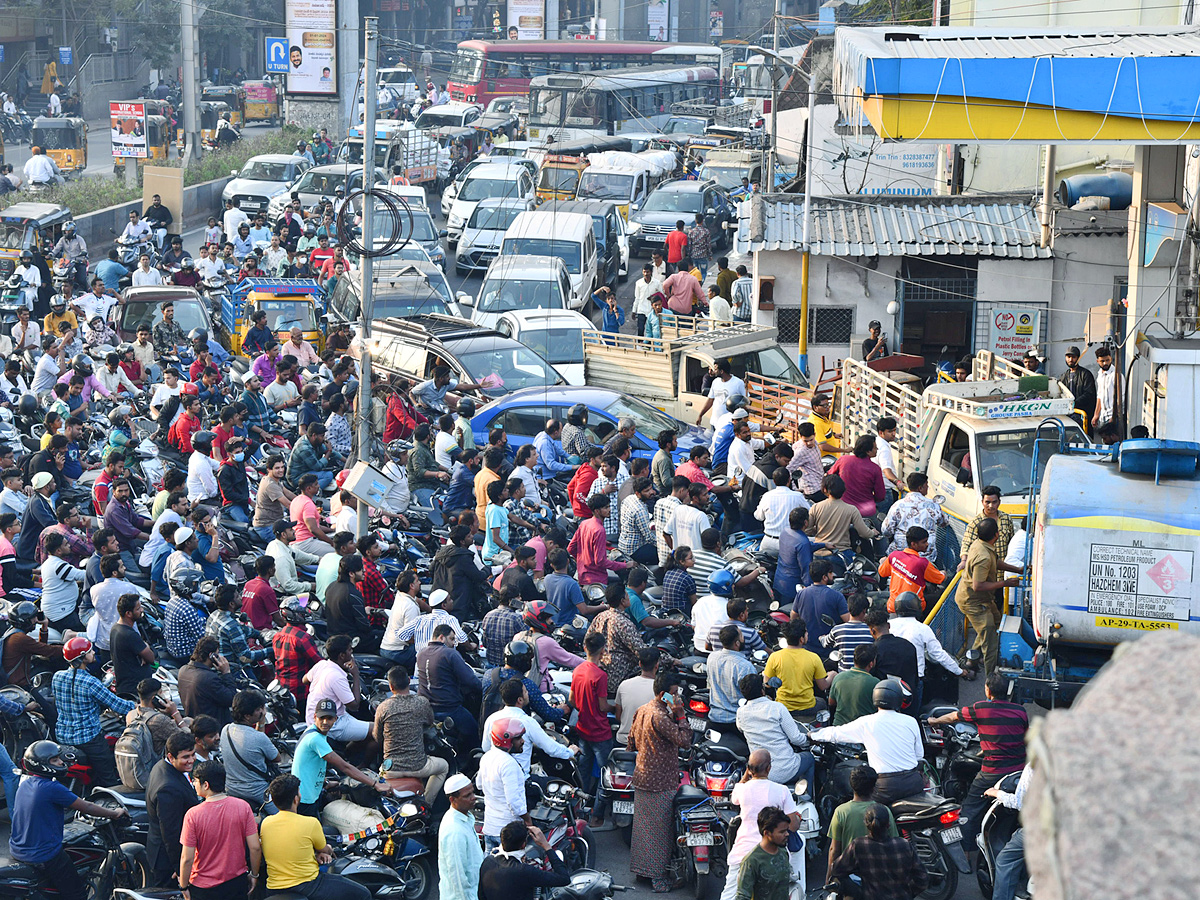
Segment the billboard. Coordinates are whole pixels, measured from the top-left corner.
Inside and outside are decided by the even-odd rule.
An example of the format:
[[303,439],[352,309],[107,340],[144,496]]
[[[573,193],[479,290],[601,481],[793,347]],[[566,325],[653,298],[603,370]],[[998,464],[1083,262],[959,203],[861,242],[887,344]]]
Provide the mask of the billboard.
[[288,47],[287,92],[293,94],[337,96],[336,35],[336,0],[285,0],[285,18]]
[[647,15],[648,37],[651,41],[665,42],[669,40],[668,33],[669,0],[649,0],[647,7]]
[[145,107],[143,103],[117,102],[110,102],[110,111],[112,154],[114,158],[144,158],[148,157],[147,146]]
[[511,40],[542,40],[545,36],[544,13],[545,0],[507,0],[507,38]]

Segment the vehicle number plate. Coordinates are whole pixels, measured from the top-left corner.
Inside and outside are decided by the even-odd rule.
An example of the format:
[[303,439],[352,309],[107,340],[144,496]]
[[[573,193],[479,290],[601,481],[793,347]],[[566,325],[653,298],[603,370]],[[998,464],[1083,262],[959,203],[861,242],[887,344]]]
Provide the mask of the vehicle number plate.
[[942,830],[942,837],[943,843],[949,844],[959,842],[963,839],[960,826],[950,826]]
[[612,801],[612,810],[614,814],[623,815],[634,815],[634,801]]
[[714,846],[714,835],[710,832],[700,832],[698,833],[688,833],[686,836],[686,844],[689,846]]
[[707,728],[707,723],[705,720],[688,716],[688,722],[691,730],[701,732],[705,731]]

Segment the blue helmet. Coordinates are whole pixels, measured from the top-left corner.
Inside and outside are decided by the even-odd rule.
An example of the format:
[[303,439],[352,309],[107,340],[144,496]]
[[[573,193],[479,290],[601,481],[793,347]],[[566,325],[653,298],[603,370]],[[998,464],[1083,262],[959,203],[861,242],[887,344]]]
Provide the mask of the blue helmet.
[[735,576],[728,568],[722,568],[711,573],[708,578],[708,586],[711,593],[718,596],[727,597],[731,597],[733,593],[733,588],[735,581]]

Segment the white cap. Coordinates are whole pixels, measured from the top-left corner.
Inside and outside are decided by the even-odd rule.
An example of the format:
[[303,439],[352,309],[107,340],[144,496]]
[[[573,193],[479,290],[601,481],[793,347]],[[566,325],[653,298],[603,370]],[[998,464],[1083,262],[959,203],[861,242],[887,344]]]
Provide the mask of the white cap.
[[454,795],[468,786],[473,782],[465,775],[461,773],[456,773],[448,778],[444,785],[444,790],[447,795]]
[[731,414],[731,418],[735,421],[748,418],[749,414],[747,410],[743,408],[739,408]]
[[186,526],[176,529],[174,537],[174,543],[176,547],[179,547],[195,534],[194,530],[191,527]]
[[33,475],[31,483],[32,487],[35,491],[40,490],[49,484],[53,480],[53,476],[48,472],[43,471]]
[[449,596],[447,591],[443,589],[438,589],[433,591],[432,591],[428,599],[428,602],[431,607],[439,607]]

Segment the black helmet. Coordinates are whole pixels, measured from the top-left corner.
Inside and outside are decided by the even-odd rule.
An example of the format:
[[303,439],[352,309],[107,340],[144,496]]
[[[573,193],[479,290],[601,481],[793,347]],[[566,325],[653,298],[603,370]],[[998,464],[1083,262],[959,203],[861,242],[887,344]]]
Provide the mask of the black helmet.
[[187,335],[189,342],[193,343],[200,340],[207,344],[209,337],[207,330],[198,327],[191,330]]
[[280,603],[280,613],[285,622],[295,625],[304,625],[306,618],[306,614],[305,607],[302,601],[295,597],[289,597]]
[[476,405],[473,399],[466,398],[462,398],[457,402],[456,411],[459,416],[470,418],[474,416],[476,412]]
[[21,415],[25,417],[31,418],[37,415],[39,410],[39,405],[36,395],[30,393],[26,393],[22,395],[18,404],[18,410]]
[[127,404],[122,404],[113,408],[108,414],[108,419],[111,425],[116,426],[122,425],[126,417],[132,414],[132,407]]
[[49,740],[39,740],[29,745],[23,754],[22,763],[24,770],[28,773],[53,778],[66,773],[68,766],[63,762],[55,763],[51,761],[57,758],[61,759],[64,754],[59,744]]
[[904,591],[896,597],[894,604],[894,610],[897,615],[904,616],[910,616],[914,618],[919,618],[922,611],[922,605],[920,599],[916,593],[912,591]]
[[8,620],[11,625],[25,632],[33,630],[39,615],[39,611],[33,602],[26,600],[18,603],[9,611]]
[[306,145],[305,141],[299,139],[296,144],[296,149],[301,151],[305,149]]
[[27,265],[33,262],[33,256],[32,251],[26,250],[22,251],[19,258],[21,263]]
[[588,413],[588,407],[582,403],[573,404],[568,410],[567,415],[567,422],[574,425],[582,425],[586,422]]
[[204,578],[203,572],[198,570],[183,570],[169,580],[170,594],[190,600],[207,600],[202,595],[198,596],[201,584]]
[[749,407],[749,401],[744,395],[738,394],[733,394],[728,397],[725,403],[727,412],[733,412],[739,409],[745,409]]
[[212,446],[215,436],[212,432],[206,431],[202,431],[194,434],[192,438],[192,445],[194,449],[198,449],[207,455],[211,452]]
[[505,647],[504,654],[505,665],[521,673],[527,673],[532,665],[533,651],[530,644],[521,640],[513,640]]
[[909,694],[903,682],[899,679],[885,678],[875,685],[872,694],[872,702],[877,709],[898,711],[902,708],[906,695]]
[[94,365],[92,359],[85,354],[80,354],[73,358],[71,365],[76,374],[83,376],[85,378],[93,374],[94,370]]

